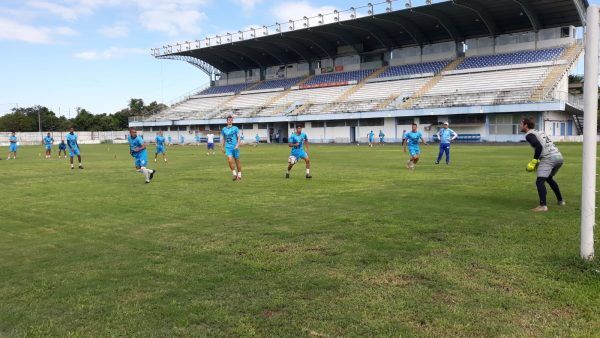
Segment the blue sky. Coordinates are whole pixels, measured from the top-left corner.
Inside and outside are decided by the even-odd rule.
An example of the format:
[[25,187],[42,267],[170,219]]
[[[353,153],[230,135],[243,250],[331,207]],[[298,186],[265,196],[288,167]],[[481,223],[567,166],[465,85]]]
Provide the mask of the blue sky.
[[[170,43],[197,39],[255,26],[261,26],[331,11],[364,5],[369,1],[313,0],[285,1],[267,0],[0,0],[0,116],[17,105],[21,107],[39,104],[50,108],[61,115],[73,115],[76,107],[83,107],[94,113],[113,113],[126,106],[130,97],[142,98],[146,101],[169,102],[186,93],[207,83],[208,79],[197,69],[181,61],[157,60],[150,56],[150,49]],[[413,1],[414,5],[424,4],[421,0]],[[600,4],[600,0],[590,2]]]

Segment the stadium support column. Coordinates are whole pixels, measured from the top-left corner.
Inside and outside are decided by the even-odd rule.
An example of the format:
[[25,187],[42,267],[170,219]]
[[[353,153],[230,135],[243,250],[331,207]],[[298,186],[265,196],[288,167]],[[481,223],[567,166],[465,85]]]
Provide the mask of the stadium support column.
[[587,20],[585,44],[585,63],[584,102],[583,161],[582,184],[581,227],[581,244],[580,251],[581,257],[585,260],[592,260],[594,256],[595,199],[596,187],[596,155],[598,92],[598,76],[600,25],[600,10],[598,6],[592,5],[587,9]]

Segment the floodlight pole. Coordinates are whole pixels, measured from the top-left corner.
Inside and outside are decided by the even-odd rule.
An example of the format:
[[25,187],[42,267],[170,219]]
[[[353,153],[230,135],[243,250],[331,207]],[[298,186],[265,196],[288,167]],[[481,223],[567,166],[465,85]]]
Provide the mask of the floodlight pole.
[[583,149],[582,192],[581,217],[581,239],[580,254],[582,259],[590,261],[594,258],[595,197],[596,189],[596,174],[597,126],[598,92],[598,77],[600,25],[600,8],[595,5],[590,5],[587,10],[587,18],[585,44],[584,93],[584,116]]

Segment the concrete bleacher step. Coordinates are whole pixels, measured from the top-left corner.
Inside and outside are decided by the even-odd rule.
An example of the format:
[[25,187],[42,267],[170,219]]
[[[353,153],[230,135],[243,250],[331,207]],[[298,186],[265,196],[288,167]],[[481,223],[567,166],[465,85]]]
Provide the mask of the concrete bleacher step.
[[569,71],[575,62],[576,62],[583,51],[583,45],[576,42],[569,46],[558,60],[559,61],[567,61],[551,67],[550,71],[545,76],[541,84],[534,89],[530,98],[531,101],[541,101],[545,100],[548,94],[552,93],[560,81]]
[[[444,72],[451,71],[455,70],[463,61],[465,57],[459,57],[451,62],[433,77],[427,82],[418,90],[407,100],[402,104],[401,109],[407,109],[413,106],[418,103],[418,100],[428,92],[443,79]],[[388,105],[397,98],[397,96],[388,102]]]
[[336,106],[345,101],[352,95],[362,88],[367,84],[369,80],[376,78],[384,72],[389,68],[389,66],[385,66],[378,69],[365,78],[360,82],[350,88],[343,93],[332,103],[325,107],[324,111],[329,111],[333,110]]
[[[261,110],[265,109],[263,107],[270,107],[280,100],[285,97],[291,92],[293,87],[301,86],[302,85],[314,77],[314,75],[309,75],[298,82],[286,90],[285,90],[278,95],[277,95],[264,104],[264,106],[260,108],[259,108],[250,114],[253,116],[259,115]],[[285,107],[280,111],[275,111],[271,114],[274,115],[278,115],[276,114],[281,113],[286,109]]]
[[[222,110],[230,108],[229,104],[239,97],[240,97],[241,93],[240,91],[225,101],[216,108],[215,111],[222,111]],[[244,89],[244,91],[250,91],[252,90],[260,84],[264,82],[265,81],[259,81]]]

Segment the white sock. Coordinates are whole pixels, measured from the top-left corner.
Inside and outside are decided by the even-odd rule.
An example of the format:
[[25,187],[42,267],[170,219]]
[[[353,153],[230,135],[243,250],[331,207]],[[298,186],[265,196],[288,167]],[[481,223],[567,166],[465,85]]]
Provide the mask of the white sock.
[[233,170],[232,173],[233,176],[237,176],[237,171],[235,170]]
[[144,176],[146,180],[146,181],[150,181],[149,180],[150,171],[144,167],[140,168],[141,172]]
[[310,174],[310,169],[306,169],[306,173],[307,175]]
[[241,171],[237,173],[237,177],[241,178],[242,176],[242,172]]

